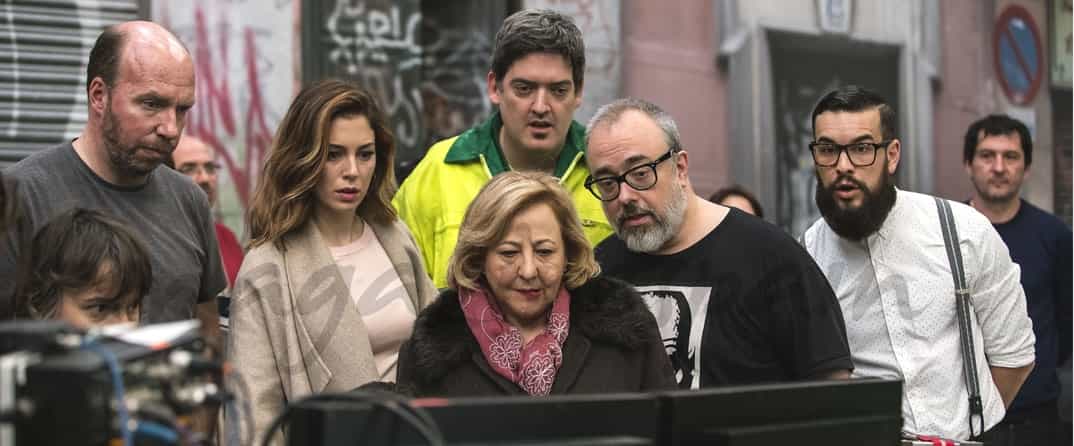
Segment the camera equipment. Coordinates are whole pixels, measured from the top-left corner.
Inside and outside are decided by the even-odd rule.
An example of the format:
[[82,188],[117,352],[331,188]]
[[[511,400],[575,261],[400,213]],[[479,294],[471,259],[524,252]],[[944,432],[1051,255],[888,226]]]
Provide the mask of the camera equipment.
[[184,322],[141,327],[109,337],[100,332],[84,333],[58,321],[15,321],[0,323],[0,409],[0,446],[20,444],[52,444],[102,446],[121,438],[124,445],[159,445],[185,443],[195,437],[187,431],[189,416],[196,408],[222,400],[220,364],[203,359],[205,346],[198,335],[196,322]]

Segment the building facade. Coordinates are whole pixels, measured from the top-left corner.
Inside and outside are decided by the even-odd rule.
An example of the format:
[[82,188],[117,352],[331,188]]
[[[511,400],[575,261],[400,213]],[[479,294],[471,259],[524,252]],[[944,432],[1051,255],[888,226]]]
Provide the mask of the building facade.
[[388,111],[399,145],[397,173],[404,177],[432,142],[461,132],[492,112],[484,84],[495,33],[505,16],[523,7],[554,8],[574,17],[587,41],[587,67],[582,106],[575,117],[584,123],[599,106],[621,96],[636,96],[660,104],[677,119],[691,162],[691,175],[697,191],[705,196],[722,186],[739,183],[757,194],[770,220],[796,235],[819,216],[813,201],[815,181],[807,144],[812,138],[809,114],[818,97],[835,86],[856,82],[881,92],[897,107],[904,154],[896,181],[903,188],[963,200],[973,193],[962,162],[962,137],[967,126],[982,115],[1003,112],[1028,122],[1035,138],[1034,162],[1023,191],[1026,199],[1071,221],[1071,12],[1068,0],[676,0],[539,0],[443,2],[432,0],[280,0],[249,2],[184,1],[180,2],[58,0],[46,2],[7,2],[0,46],[0,165],[75,136],[85,122],[84,63],[97,32],[110,23],[141,17],[166,24],[189,46],[197,64],[198,98],[187,131],[211,142],[225,167],[221,180],[221,214],[233,229],[242,233],[242,216],[279,120],[299,86],[327,76],[352,79],[374,92]]

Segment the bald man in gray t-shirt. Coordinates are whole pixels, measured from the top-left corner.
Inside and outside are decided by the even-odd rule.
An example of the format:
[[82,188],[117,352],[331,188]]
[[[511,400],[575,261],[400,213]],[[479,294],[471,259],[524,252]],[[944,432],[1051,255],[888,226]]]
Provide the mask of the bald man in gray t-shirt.
[[[17,180],[17,194],[23,215],[22,237],[29,237],[54,216],[66,210],[77,207],[101,210],[124,222],[143,240],[150,255],[153,271],[153,282],[149,294],[142,300],[142,323],[151,323],[188,319],[196,317],[196,303],[215,302],[216,294],[226,286],[207,200],[204,193],[183,175],[165,167],[153,170],[143,186],[122,187],[111,184],[98,177],[76,154],[71,144],[68,143],[36,154],[9,168],[4,174]],[[7,235],[6,248],[16,255],[0,255],[0,299],[9,307],[14,289],[15,260],[19,249],[18,236],[13,232]]]
[[142,322],[153,323],[197,317],[202,323],[202,333],[209,342],[216,345],[219,319],[215,297],[226,285],[206,195],[186,177],[159,164],[171,154],[184,130],[187,115],[195,101],[194,65],[188,51],[172,33],[153,22],[135,21],[109,26],[96,40],[87,64],[86,85],[87,123],[75,140],[37,153],[12,166],[4,173],[18,182],[16,195],[23,214],[15,230],[9,230],[0,246],[0,311],[13,311],[13,283],[20,246],[53,216],[74,207],[102,210],[130,226],[148,247],[154,277],[149,294],[142,299]]

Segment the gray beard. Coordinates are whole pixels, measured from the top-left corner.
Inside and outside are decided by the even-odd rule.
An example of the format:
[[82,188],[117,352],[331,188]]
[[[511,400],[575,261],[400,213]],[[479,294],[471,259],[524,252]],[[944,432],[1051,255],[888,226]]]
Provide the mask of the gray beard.
[[676,187],[671,198],[660,215],[656,212],[652,212],[654,223],[647,227],[623,228],[617,224],[616,230],[617,234],[624,242],[630,251],[649,253],[657,251],[665,246],[679,231],[683,223],[686,205],[686,196],[684,188]]

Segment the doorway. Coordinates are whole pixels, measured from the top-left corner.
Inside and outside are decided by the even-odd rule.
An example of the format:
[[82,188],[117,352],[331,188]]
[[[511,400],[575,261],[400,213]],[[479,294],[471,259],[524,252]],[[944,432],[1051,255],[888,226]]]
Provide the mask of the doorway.
[[826,93],[840,86],[856,84],[875,91],[888,100],[895,110],[900,110],[898,90],[899,70],[899,50],[898,46],[852,41],[840,36],[817,36],[775,31],[768,32],[772,72],[773,128],[775,132],[774,181],[775,199],[774,222],[795,236],[799,235],[820,217],[814,198],[816,183],[812,158],[807,145],[813,140],[811,113],[817,101]]

